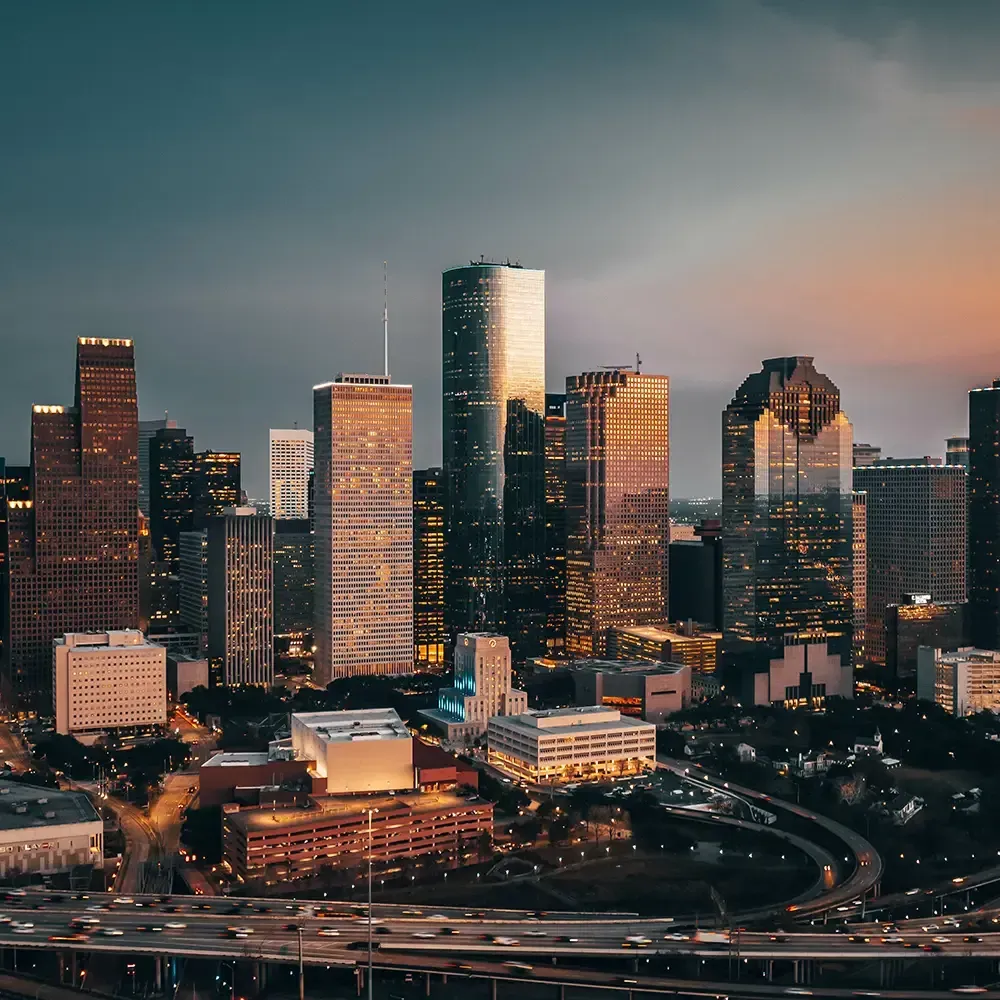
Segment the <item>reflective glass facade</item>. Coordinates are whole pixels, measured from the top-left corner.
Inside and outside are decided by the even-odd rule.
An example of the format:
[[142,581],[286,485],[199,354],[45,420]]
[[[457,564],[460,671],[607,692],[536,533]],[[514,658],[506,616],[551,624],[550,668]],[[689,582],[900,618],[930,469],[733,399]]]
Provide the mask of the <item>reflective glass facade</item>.
[[445,492],[442,468],[413,471],[413,577],[414,667],[419,671],[442,671],[445,667],[444,573],[444,512]]
[[150,530],[152,544],[156,560],[167,563],[174,573],[179,563],[179,536],[181,532],[191,531],[193,526],[194,464],[194,440],[183,428],[164,428],[156,430],[148,443]]
[[560,653],[565,646],[566,554],[566,462],[565,445],[566,423],[565,411],[566,395],[550,393],[546,395],[545,436],[545,497],[546,617],[545,642],[547,654]]
[[783,656],[783,646],[790,642],[826,641],[830,653],[839,656],[843,665],[851,663],[853,629],[852,428],[840,406],[839,390],[828,377],[818,372],[809,356],[764,360],[761,371],[746,378],[723,415],[723,643],[725,662],[748,674],[767,668],[769,659]]
[[281,635],[303,636],[312,632],[314,575],[313,540],[308,519],[276,518],[274,522],[274,599],[275,633]]
[[996,379],[990,387],[972,390],[969,394],[968,486],[969,595],[971,642],[982,649],[1000,649],[1000,379]]
[[545,602],[544,359],[545,306],[544,272],[515,266],[481,263],[444,271],[442,287],[443,387],[443,456],[447,484],[445,602],[447,627],[451,637],[462,631],[495,630],[510,635],[515,661],[544,649],[546,614]]
[[668,615],[669,569],[669,377],[611,369],[567,378],[566,434],[567,530],[566,581],[566,649],[575,656],[605,655],[608,629],[663,621]]

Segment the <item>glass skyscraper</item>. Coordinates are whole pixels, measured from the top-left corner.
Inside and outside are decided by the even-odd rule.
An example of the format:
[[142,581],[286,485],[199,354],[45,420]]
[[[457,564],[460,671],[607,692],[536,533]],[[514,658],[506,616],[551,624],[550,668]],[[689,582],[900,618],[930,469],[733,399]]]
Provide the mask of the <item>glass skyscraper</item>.
[[1000,649],[1000,379],[994,379],[991,386],[969,391],[968,479],[968,565],[970,636],[972,644],[983,649]]
[[545,352],[544,272],[510,264],[474,263],[444,271],[442,286],[443,390],[443,451],[446,482],[445,605],[448,634],[494,630],[510,635],[516,661],[541,652],[544,647],[546,617],[544,432],[545,412],[544,367]]
[[444,482],[442,468],[421,469],[413,472],[413,601],[414,667],[419,671],[440,671],[444,669],[445,659],[444,584]]
[[748,376],[723,414],[722,472],[723,488],[724,657],[727,664],[749,674],[766,668],[770,659],[780,657],[785,644],[826,640],[830,654],[839,655],[844,666],[851,662],[853,629],[852,576],[852,427],[840,407],[840,392],[829,378],[815,370],[812,357],[790,357],[765,360],[760,372]]

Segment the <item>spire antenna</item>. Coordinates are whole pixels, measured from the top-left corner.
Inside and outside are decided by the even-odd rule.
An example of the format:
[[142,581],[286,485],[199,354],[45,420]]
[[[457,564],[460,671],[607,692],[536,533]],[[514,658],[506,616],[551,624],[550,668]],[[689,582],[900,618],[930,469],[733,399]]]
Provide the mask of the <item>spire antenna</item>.
[[388,327],[387,285],[387,261],[384,261],[384,298],[383,321],[384,345],[384,375],[388,380],[389,376],[389,350]]

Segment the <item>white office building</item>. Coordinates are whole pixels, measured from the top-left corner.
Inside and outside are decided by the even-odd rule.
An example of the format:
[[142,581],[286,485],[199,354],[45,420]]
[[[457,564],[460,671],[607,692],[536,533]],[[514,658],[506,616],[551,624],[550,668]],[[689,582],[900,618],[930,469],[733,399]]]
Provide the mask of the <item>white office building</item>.
[[137,629],[88,633],[69,633],[53,640],[53,700],[56,733],[84,737],[122,728],[146,728],[167,723],[166,649],[151,643]]
[[650,723],[622,716],[619,711],[598,706],[530,711],[515,717],[493,717],[488,723],[488,760],[492,765],[513,776],[540,783],[559,783],[608,775],[619,776],[654,769],[656,765],[656,726]]
[[269,429],[270,506],[270,514],[276,519],[305,519],[309,517],[309,480],[314,461],[314,436],[312,430],[294,429]]
[[948,652],[926,646],[919,646],[917,654],[917,699],[935,702],[950,714],[960,717],[987,710],[1000,712],[1000,651],[963,647],[956,651]]

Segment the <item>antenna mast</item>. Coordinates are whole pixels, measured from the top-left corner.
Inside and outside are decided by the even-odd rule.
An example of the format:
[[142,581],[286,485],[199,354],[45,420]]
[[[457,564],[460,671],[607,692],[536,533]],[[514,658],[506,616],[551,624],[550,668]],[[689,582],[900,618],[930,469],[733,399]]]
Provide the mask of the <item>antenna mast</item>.
[[389,361],[388,320],[387,297],[387,261],[384,261],[384,300],[383,321],[384,343],[384,375],[388,380],[389,376]]

